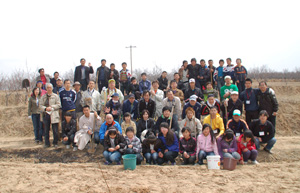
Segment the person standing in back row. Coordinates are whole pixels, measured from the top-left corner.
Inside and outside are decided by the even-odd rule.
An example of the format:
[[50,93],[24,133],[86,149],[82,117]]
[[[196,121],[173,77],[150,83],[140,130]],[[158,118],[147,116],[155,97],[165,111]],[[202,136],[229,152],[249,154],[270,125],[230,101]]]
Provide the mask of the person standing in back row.
[[166,78],[167,76],[167,72],[165,71],[163,71],[161,76],[157,79],[159,83],[159,89],[163,91],[165,92],[163,93],[166,93],[168,85],[168,79]]
[[226,61],[227,65],[225,69],[226,71],[225,76],[229,75],[230,76],[233,83],[234,84],[235,84],[235,80],[236,82],[234,72],[234,67],[235,67],[233,63],[232,65],[232,61],[231,58],[227,58]]
[[239,58],[237,59],[236,60],[237,65],[234,68],[234,74],[237,85],[239,92],[239,94],[243,91],[245,90],[245,80],[247,77],[247,70],[241,63],[241,59]]
[[109,69],[106,65],[106,61],[107,60],[103,59],[101,61],[101,66],[97,68],[96,75],[98,79],[96,80],[98,84],[98,90],[100,94],[103,88],[104,87],[108,88],[109,73]]
[[109,75],[109,79],[111,79],[115,80],[115,84],[116,88],[120,89],[119,78],[119,72],[115,69],[115,65],[116,64],[112,63],[110,65]]
[[122,70],[120,72],[120,82],[121,86],[120,89],[124,96],[127,96],[128,91],[130,82],[131,74],[131,73],[127,68],[127,64],[128,63],[124,62],[122,64]]
[[74,82],[78,81],[82,84],[81,88],[84,92],[87,88],[87,86],[89,82],[90,78],[89,79],[89,74],[93,74],[94,72],[93,68],[90,62],[88,65],[90,66],[85,66],[86,61],[83,57],[80,61],[81,65],[80,65],[75,68],[74,81]]
[[196,87],[199,88],[200,88],[200,83],[198,79],[199,69],[200,71],[200,65],[196,63],[196,59],[194,58],[191,59],[191,64],[188,65],[187,70],[188,68],[188,72],[187,76],[189,80],[192,79],[196,80],[195,81]]

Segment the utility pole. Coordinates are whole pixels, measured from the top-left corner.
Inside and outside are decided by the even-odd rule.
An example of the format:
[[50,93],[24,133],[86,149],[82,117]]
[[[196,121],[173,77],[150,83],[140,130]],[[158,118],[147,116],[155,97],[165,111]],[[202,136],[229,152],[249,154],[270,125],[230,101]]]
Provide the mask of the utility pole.
[[131,46],[125,48],[130,48],[130,56],[131,70],[131,74],[133,74],[132,63],[132,48],[136,48],[136,46],[129,45]]

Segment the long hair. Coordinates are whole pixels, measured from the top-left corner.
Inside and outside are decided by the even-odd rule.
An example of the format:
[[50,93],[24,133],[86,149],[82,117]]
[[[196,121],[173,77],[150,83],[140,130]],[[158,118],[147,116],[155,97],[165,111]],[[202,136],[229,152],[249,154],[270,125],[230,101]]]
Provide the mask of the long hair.
[[[41,90],[37,87],[35,87],[32,91],[32,96],[34,96],[36,98],[41,95]],[[39,93],[38,96],[35,96],[35,93],[34,93],[36,89],[39,89]]]
[[253,143],[255,143],[254,135],[253,134],[251,130],[248,129],[244,131],[243,139],[246,140],[246,138],[251,138],[251,140],[249,140]]
[[168,145],[172,145],[174,142],[174,134],[172,130],[171,131],[167,122],[164,122],[160,124],[160,134],[163,135],[161,131],[161,128],[167,128],[168,130],[166,137],[166,144]]
[[209,128],[209,132],[211,136],[211,140],[212,144],[214,143],[214,139],[215,139],[214,133],[211,126],[208,124],[204,124],[203,126],[203,130],[208,127]]

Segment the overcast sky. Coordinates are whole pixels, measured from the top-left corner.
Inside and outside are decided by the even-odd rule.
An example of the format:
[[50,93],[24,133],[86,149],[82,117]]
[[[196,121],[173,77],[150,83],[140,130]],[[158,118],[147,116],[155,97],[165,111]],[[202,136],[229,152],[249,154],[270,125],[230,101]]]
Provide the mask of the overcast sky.
[[34,70],[41,67],[45,68],[46,73],[52,74],[54,71],[65,72],[79,64],[79,60],[83,57],[95,67],[99,67],[101,58],[106,58],[108,64],[115,63],[119,70],[123,61],[130,63],[129,50],[126,46],[133,45],[137,47],[133,51],[133,68],[152,68],[155,64],[167,70],[180,67],[183,60],[189,60],[194,57],[198,60],[203,59],[213,59],[216,66],[218,65],[218,60],[230,57],[234,60],[239,57],[247,68],[258,66],[265,64],[275,70],[281,70],[285,68],[292,70],[299,66],[300,56],[300,27],[299,22],[300,14],[299,9],[300,1],[260,1],[195,1],[154,1],[129,0],[115,1],[44,1],[40,0],[34,1],[28,0],[24,1],[0,0],[0,67],[2,73],[10,73],[16,69],[25,68],[26,58],[29,69]]

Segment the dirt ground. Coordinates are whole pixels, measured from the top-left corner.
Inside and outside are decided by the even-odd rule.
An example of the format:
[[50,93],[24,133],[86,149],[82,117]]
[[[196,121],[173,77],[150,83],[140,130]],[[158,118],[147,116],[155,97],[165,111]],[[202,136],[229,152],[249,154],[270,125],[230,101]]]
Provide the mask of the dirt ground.
[[150,166],[142,165],[133,171],[123,170],[123,166],[103,166],[102,150],[99,146],[94,154],[89,153],[85,150],[75,152],[66,149],[61,143],[57,149],[53,148],[44,149],[42,145],[35,145],[33,139],[33,132],[31,120],[27,116],[27,106],[21,102],[10,99],[10,105],[5,107],[4,94],[0,92],[0,192],[205,192],[235,192],[239,191],[248,192],[300,192],[300,120],[299,116],[300,102],[300,82],[281,82],[270,82],[269,84],[275,91],[280,105],[277,120],[277,142],[273,149],[274,154],[270,155],[263,151],[259,151],[258,160],[260,165],[238,165],[235,171],[217,170],[208,170],[206,165],[200,166],[181,166],[179,162],[177,166]]

